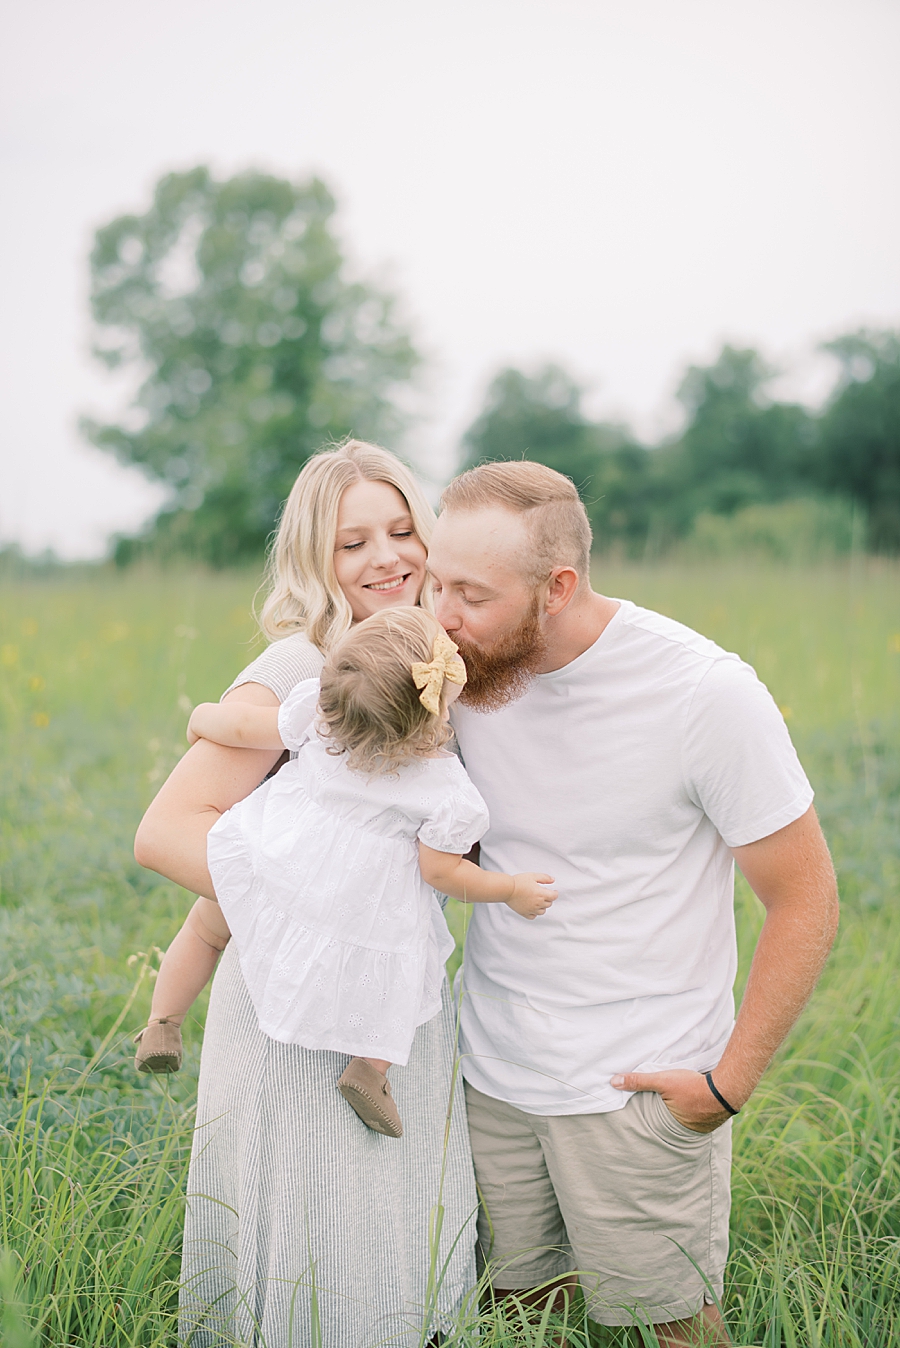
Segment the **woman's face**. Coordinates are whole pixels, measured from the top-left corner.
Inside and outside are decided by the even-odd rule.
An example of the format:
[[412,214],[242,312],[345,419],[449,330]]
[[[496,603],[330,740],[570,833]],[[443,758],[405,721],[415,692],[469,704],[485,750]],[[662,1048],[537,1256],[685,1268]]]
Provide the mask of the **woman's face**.
[[361,480],[346,488],[339,503],[334,559],[336,578],[351,607],[354,621],[362,621],[385,608],[417,603],[425,578],[426,549],[415,533],[407,501],[396,488],[384,482]]

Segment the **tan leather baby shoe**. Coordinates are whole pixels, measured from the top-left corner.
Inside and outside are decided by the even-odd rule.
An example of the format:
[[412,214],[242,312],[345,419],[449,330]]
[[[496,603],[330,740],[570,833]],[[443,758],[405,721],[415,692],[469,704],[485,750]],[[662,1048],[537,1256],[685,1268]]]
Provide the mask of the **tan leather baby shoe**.
[[135,1038],[138,1048],[135,1058],[135,1067],[139,1072],[159,1074],[174,1073],[181,1069],[183,1050],[181,1031],[178,1024],[166,1017],[151,1021]]
[[363,1058],[353,1057],[337,1083],[339,1090],[361,1119],[369,1128],[386,1136],[398,1138],[403,1134],[402,1125],[387,1076],[380,1072]]

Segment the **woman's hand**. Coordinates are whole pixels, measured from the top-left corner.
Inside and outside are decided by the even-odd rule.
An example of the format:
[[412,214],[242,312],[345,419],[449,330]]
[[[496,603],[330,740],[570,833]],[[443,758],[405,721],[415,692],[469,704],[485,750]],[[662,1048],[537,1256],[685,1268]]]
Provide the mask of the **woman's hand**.
[[506,901],[508,906],[515,912],[526,919],[531,920],[545,913],[558,896],[558,891],[547,887],[553,884],[553,877],[545,874],[531,873],[521,873],[511,877],[513,888],[512,894]]
[[[150,805],[140,825],[135,841],[135,857],[139,864],[156,871],[193,893],[215,900],[215,894],[206,864],[206,843],[208,831],[223,812],[251,793],[276,763],[282,751],[280,747],[268,750],[233,749],[202,739],[187,751]],[[268,708],[277,721],[279,702],[273,691],[252,682],[238,687],[226,695],[224,704],[248,704],[259,709]]]

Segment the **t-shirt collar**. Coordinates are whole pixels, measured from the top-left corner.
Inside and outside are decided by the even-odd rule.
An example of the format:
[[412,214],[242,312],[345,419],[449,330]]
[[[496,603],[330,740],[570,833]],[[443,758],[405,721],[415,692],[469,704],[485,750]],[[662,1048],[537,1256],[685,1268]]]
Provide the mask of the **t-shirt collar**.
[[602,653],[602,648],[615,634],[614,630],[619,625],[625,611],[633,612],[635,606],[631,601],[619,599],[608,597],[619,606],[596,640],[582,653],[558,669],[534,676],[536,683],[547,683],[560,680],[571,675],[577,675],[583,667],[590,665],[595,656]]

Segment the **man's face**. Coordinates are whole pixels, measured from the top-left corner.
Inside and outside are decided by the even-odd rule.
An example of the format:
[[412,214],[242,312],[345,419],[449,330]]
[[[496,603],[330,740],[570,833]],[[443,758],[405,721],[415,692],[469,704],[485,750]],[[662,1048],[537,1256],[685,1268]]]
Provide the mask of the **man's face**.
[[435,608],[438,619],[458,646],[468,668],[468,681],[459,700],[479,710],[495,710],[524,693],[546,652],[539,592],[524,571],[529,541],[523,518],[503,509],[492,508],[469,512],[461,511],[440,516],[430,545],[428,567],[433,579]]

